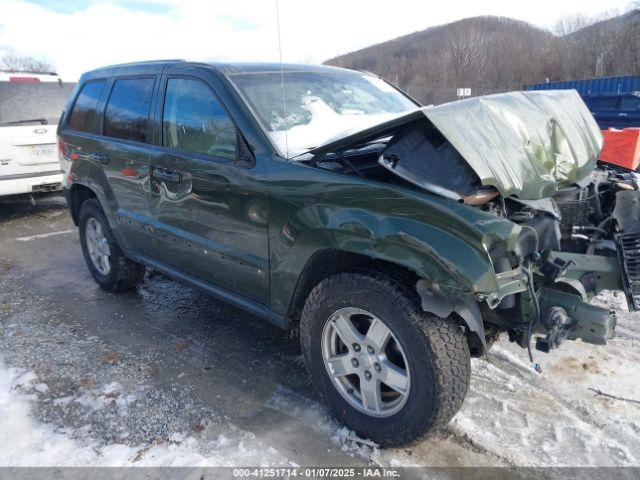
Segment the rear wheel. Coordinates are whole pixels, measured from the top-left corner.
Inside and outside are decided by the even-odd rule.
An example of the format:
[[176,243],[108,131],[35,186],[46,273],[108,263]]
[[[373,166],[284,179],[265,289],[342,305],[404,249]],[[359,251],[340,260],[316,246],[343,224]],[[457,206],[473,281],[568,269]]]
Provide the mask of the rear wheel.
[[81,245],[87,266],[96,282],[105,290],[114,292],[125,290],[132,287],[143,279],[145,271],[144,266],[125,257],[118,244],[109,225],[105,215],[96,199],[89,199],[82,203],[79,216],[79,224]]
[[425,313],[413,293],[402,285],[379,273],[363,271],[337,274],[326,279],[315,287],[306,301],[301,320],[301,340],[305,361],[314,384],[338,417],[350,428],[384,446],[396,446],[416,443],[433,430],[446,424],[460,408],[468,389],[470,374],[470,355],[464,333],[453,321]]

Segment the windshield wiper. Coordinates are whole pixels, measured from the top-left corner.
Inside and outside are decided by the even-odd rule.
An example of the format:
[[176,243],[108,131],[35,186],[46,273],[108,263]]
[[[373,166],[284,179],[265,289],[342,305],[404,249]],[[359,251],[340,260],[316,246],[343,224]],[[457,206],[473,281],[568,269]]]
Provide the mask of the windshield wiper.
[[302,152],[289,158],[291,160],[293,160],[297,158],[307,154],[312,150],[318,147],[314,146],[313,147],[309,147],[305,148]]
[[49,124],[48,123],[47,119],[43,118],[37,118],[35,119],[27,119],[0,123],[0,125],[5,126],[14,125],[18,125],[26,123],[39,123],[43,125]]

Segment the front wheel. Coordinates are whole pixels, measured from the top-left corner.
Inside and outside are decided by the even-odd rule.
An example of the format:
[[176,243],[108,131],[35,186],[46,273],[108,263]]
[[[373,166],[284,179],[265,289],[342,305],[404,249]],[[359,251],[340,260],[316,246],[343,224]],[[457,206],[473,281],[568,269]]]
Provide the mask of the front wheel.
[[467,392],[470,376],[470,355],[464,332],[453,321],[425,313],[421,308],[416,295],[399,283],[384,275],[374,272],[363,271],[337,274],[324,280],[314,288],[306,301],[301,320],[301,340],[304,358],[314,384],[337,416],[350,428],[384,446],[397,446],[416,443],[435,429],[446,424],[460,408]]

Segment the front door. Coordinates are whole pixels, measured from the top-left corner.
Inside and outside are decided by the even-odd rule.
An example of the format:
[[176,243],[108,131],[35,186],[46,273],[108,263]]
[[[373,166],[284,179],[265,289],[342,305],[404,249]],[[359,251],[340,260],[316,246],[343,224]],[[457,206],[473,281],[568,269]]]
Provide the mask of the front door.
[[241,145],[239,133],[211,87],[204,79],[192,77],[169,77],[164,79],[164,96],[162,102],[160,147],[151,159],[151,182],[152,202],[163,262],[171,267],[266,304],[268,299],[268,246],[266,202],[263,184],[250,166],[240,166],[237,161]]

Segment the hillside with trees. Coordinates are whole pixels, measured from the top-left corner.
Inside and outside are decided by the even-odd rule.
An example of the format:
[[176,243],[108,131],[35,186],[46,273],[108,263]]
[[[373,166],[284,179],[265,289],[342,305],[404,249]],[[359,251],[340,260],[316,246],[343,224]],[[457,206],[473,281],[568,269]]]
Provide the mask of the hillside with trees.
[[502,17],[474,17],[427,29],[328,60],[326,64],[371,71],[399,86],[424,104],[445,102],[456,99],[456,88],[471,88],[473,96],[491,93],[522,89],[528,84],[558,80],[588,78],[599,76],[624,75],[640,75],[640,9],[634,9],[626,14],[597,21],[577,15],[560,20],[552,31],[544,30],[524,22]]

